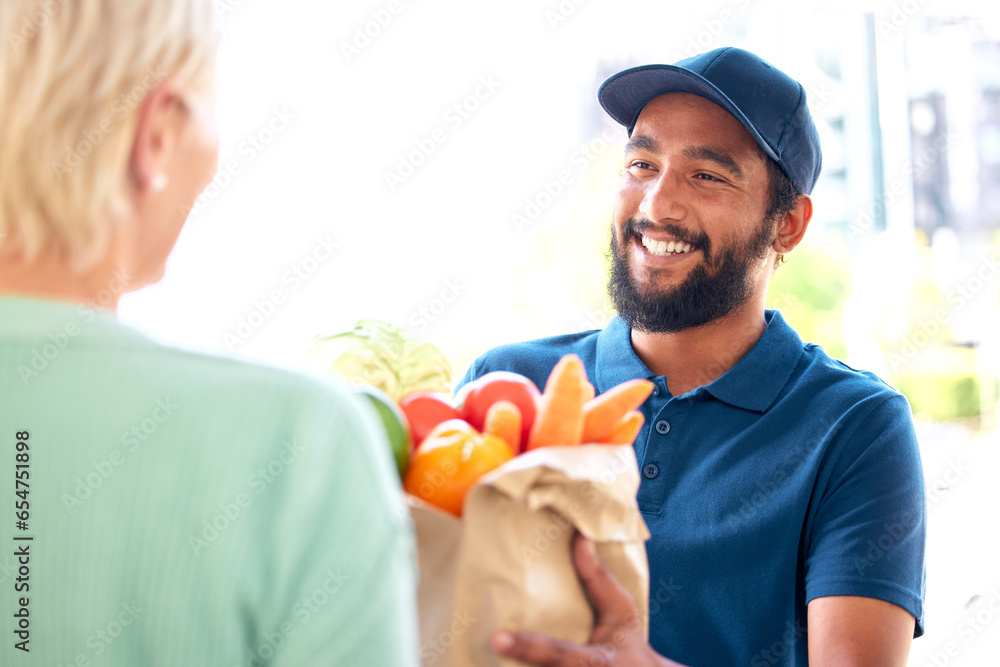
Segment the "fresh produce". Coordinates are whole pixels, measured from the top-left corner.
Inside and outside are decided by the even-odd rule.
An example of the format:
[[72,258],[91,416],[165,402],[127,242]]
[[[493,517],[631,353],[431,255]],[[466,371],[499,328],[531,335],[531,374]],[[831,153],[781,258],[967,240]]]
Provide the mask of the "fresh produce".
[[354,382],[375,387],[383,391],[396,401],[415,391],[450,392],[452,369],[443,353],[434,345],[413,339],[401,328],[378,320],[366,319],[358,322],[350,331],[314,338],[306,353],[306,364],[320,372],[336,374]]
[[584,403],[593,397],[593,388],[587,380],[585,369],[581,360],[575,354],[567,354],[557,363],[549,375],[545,389],[537,403],[537,411],[526,448],[530,450],[546,446],[580,444],[584,425],[583,412]]
[[507,443],[515,455],[520,452],[522,433],[522,419],[521,412],[515,404],[509,401],[502,400],[492,404],[487,412],[484,429],[485,433],[498,436]]
[[646,419],[641,412],[633,411],[626,414],[610,434],[599,441],[604,444],[633,444],[641,429]]
[[461,517],[466,494],[479,478],[512,458],[513,454],[507,443],[495,435],[478,433],[473,427],[463,420],[450,420],[440,424],[428,436],[412,456],[409,468],[404,478],[403,487],[407,492],[456,516]]
[[390,398],[383,391],[367,386],[360,386],[357,391],[359,395],[373,406],[386,434],[401,480],[405,474],[409,463],[412,441],[406,418],[402,412]]
[[438,424],[449,420],[462,418],[460,412],[451,404],[449,395],[442,392],[433,392],[419,391],[408,394],[399,403],[399,407],[405,415],[410,427],[414,447],[418,447]]
[[[588,400],[583,409],[584,424],[582,438],[582,442],[601,442],[615,431],[627,414],[641,406],[648,398],[654,387],[651,381],[644,379],[635,379],[615,386],[597,397]],[[628,442],[634,441],[634,435]],[[641,429],[642,422],[638,425]]]
[[361,320],[352,331],[314,339],[307,357],[312,366],[346,376],[359,384],[358,393],[373,406],[385,430],[405,491],[459,517],[467,494],[479,478],[524,451],[550,446],[570,446],[585,443],[632,444],[646,420],[638,408],[648,399],[654,385],[644,378],[625,382],[596,397],[580,357],[570,354],[562,358],[551,371],[542,393],[531,380],[514,372],[491,372],[466,385],[454,400],[447,393],[452,369],[436,346],[411,340],[400,328],[373,320]]
[[[533,382],[520,374],[504,371],[493,371],[466,385],[456,401],[461,404],[464,418],[475,427],[481,430],[485,428],[488,411],[493,404],[503,400],[511,402],[519,409],[521,417],[521,432],[520,441],[523,447],[528,441],[531,429],[535,419],[537,402],[540,397],[540,392]],[[522,450],[515,450],[516,454]]]

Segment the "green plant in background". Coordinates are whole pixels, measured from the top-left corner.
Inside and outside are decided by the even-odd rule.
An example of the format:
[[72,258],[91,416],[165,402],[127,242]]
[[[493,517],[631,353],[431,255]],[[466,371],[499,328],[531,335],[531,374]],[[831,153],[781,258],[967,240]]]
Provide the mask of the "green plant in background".
[[969,360],[973,355],[971,350],[952,350],[953,354],[941,354],[936,368],[929,368],[925,365],[912,371],[892,374],[889,379],[890,383],[906,396],[916,416],[936,421],[968,420],[978,417],[980,410],[979,381],[975,373],[974,364]]
[[[885,235],[874,240],[875,257],[887,258],[881,279],[870,279],[874,287],[864,296],[874,316],[869,329],[886,358],[883,378],[906,396],[915,415],[921,418],[937,421],[965,420],[978,417],[981,409],[979,373],[977,367],[977,350],[970,341],[957,340],[952,324],[958,311],[966,306],[956,306],[950,284],[935,273],[932,253],[926,236],[917,232],[910,248],[900,249],[897,241]],[[896,274],[904,275],[906,280],[898,280]]]
[[851,270],[852,262],[847,245],[840,236],[830,233],[811,240],[808,236],[777,270],[772,278],[766,307],[780,310],[785,318],[799,333],[803,340],[821,345],[832,356],[843,359],[847,356],[843,329],[844,309],[851,287]]
[[452,369],[448,360],[440,349],[431,343],[418,340],[402,327],[375,319],[362,319],[351,330],[315,337],[311,342],[305,354],[306,367],[323,374],[331,374],[355,383],[375,387],[397,402],[410,393],[417,391],[433,391],[450,392]]

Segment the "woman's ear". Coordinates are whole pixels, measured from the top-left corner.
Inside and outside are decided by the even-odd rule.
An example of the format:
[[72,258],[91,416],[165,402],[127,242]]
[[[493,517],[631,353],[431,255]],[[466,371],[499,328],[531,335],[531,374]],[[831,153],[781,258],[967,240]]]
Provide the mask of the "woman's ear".
[[801,242],[812,216],[812,205],[811,198],[807,195],[798,196],[792,209],[784,214],[777,227],[775,240],[772,248],[780,255],[789,253]]
[[183,129],[183,113],[184,104],[169,79],[162,82],[153,89],[140,107],[130,161],[130,172],[134,185],[138,192],[146,194],[158,192],[166,188],[172,158],[177,147],[179,136]]

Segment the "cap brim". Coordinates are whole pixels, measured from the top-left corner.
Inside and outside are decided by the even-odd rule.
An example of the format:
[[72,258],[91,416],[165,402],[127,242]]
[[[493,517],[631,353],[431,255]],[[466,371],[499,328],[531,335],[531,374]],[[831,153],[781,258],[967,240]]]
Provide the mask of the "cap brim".
[[601,105],[613,119],[627,128],[630,136],[644,106],[654,98],[664,94],[680,92],[695,94],[716,103],[736,118],[749,132],[762,149],[770,158],[780,162],[780,158],[745,115],[724,93],[708,80],[689,70],[677,66],[657,64],[641,66],[623,71],[607,79],[599,88],[598,97]]

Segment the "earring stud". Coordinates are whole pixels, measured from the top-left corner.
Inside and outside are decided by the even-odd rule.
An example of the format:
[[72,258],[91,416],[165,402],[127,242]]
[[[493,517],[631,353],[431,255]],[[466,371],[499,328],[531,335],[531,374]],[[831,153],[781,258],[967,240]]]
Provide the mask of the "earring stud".
[[160,172],[152,176],[149,186],[153,192],[160,192],[166,188],[169,182],[167,175],[161,172]]

